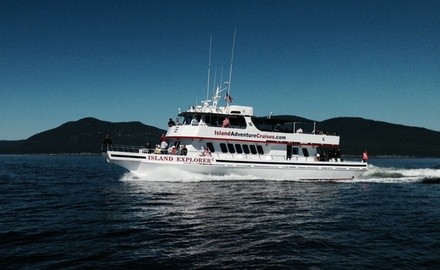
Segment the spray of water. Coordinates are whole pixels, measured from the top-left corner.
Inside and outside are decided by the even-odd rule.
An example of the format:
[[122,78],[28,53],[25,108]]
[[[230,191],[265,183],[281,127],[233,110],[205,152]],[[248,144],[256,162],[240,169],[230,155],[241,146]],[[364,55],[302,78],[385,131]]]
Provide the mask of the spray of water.
[[[233,174],[217,175],[210,175],[187,172],[178,169],[162,168],[156,168],[146,175],[138,175],[128,172],[123,175],[120,180],[123,181],[136,181],[167,182],[193,182],[216,181],[254,181],[258,180],[271,181],[298,181],[300,180],[289,179],[285,179],[275,176],[270,179],[261,179],[261,177],[250,175],[245,176]],[[340,181],[351,183],[355,182],[384,183],[413,183],[417,182],[430,183],[440,183],[440,169],[436,168],[422,168],[414,169],[378,167],[373,165],[369,165],[369,170],[359,178],[348,181]]]
[[251,180],[249,181],[257,180],[261,180],[261,178],[249,175],[250,176],[245,176],[233,174],[217,175],[209,175],[189,172],[173,168],[156,168],[146,175],[137,175],[131,172],[125,173],[121,178],[122,181],[141,181],[164,182],[191,182],[214,181],[224,181]]
[[390,183],[404,183],[421,182],[440,183],[440,169],[434,168],[424,168],[410,169],[404,168],[382,167],[377,167],[369,164],[369,170],[359,178],[353,181],[360,182],[367,182]]

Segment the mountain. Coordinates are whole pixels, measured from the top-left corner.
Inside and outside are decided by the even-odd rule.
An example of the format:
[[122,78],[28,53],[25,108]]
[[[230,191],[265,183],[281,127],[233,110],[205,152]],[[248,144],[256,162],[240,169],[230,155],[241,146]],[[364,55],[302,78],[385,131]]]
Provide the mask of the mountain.
[[161,134],[166,132],[161,129],[143,124],[140,122],[131,122],[115,123],[103,121],[93,118],[85,118],[80,120],[68,122],[56,128],[42,132],[31,137],[26,140],[14,141],[0,141],[0,153],[50,153],[54,154],[67,153],[100,153],[102,142],[106,134],[110,134],[113,144],[144,145],[149,141],[153,143],[159,140]]
[[[272,116],[273,119],[286,119],[293,122],[304,122],[296,127],[304,128],[305,133],[315,129],[331,134],[337,134],[341,136],[341,149],[343,154],[354,155],[360,155],[365,149],[372,155],[425,156],[440,157],[440,132],[418,127],[412,127],[365,119],[361,118],[343,117],[330,119],[314,124],[314,121],[300,117],[282,115],[284,116]],[[39,133],[25,140],[13,141],[0,141],[0,154],[47,153],[57,154],[68,153],[100,153],[102,142],[106,134],[110,134],[114,144],[139,145],[144,145],[148,142],[153,145],[157,143],[160,137],[165,131],[155,127],[145,125],[139,122],[129,122],[115,123],[103,121],[93,118],[85,118],[80,120],[68,122],[56,128]],[[268,121],[261,117],[259,121]]]
[[319,126],[321,130],[328,130],[341,136],[341,144],[345,153],[354,154],[360,154],[361,151],[366,150],[373,155],[421,156],[433,156],[440,157],[440,132],[418,127],[412,127],[359,118],[340,117],[327,120],[320,122]]

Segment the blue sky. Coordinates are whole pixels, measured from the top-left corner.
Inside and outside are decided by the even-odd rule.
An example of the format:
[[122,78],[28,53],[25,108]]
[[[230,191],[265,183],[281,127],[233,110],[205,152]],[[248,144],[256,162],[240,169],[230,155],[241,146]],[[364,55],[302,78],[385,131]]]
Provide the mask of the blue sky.
[[440,1],[289,1],[246,1],[166,1],[39,1],[1,0],[0,5],[0,140],[25,139],[35,134],[84,117],[93,117],[110,122],[135,121],[165,129],[168,117],[175,117],[179,108],[185,109],[206,97],[209,38],[213,37],[211,74],[217,73],[217,82],[223,67],[223,78],[228,77],[234,28],[237,30],[231,89],[235,104],[254,106],[255,115],[263,116],[271,113],[296,115],[319,121],[335,117],[357,117],[431,129],[440,132]]

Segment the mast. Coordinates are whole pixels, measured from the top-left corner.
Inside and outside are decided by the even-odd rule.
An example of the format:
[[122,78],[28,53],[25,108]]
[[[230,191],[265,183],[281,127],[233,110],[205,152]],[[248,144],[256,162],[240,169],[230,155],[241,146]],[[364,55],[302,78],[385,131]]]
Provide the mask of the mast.
[[209,95],[210,79],[210,74],[211,62],[211,58],[212,42],[212,35],[211,33],[210,40],[209,56],[208,67],[208,73],[207,84],[206,101],[210,100],[209,99]]
[[[226,88],[221,90],[221,85],[223,74],[223,65],[222,67],[220,77],[220,81],[217,86],[215,82],[214,86],[215,90],[214,92],[212,104],[215,110],[216,109],[218,108],[218,101],[219,101],[221,97],[220,93],[226,90]],[[215,77],[217,76],[215,72]],[[216,79],[215,80],[216,82]]]
[[[235,28],[234,32],[233,43],[231,57],[230,69],[229,74],[229,79],[227,88],[227,92],[228,96],[230,95],[230,91],[232,75],[233,60],[235,44],[236,32],[237,29]],[[229,105],[229,100],[227,100],[227,104]]]

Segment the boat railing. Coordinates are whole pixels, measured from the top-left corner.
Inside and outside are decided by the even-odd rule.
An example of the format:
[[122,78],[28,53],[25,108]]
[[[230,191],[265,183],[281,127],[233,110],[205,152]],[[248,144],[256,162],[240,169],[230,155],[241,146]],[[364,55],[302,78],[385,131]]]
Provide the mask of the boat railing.
[[[228,154],[215,152],[209,153],[192,150],[187,151],[188,156],[210,157],[217,158],[223,158],[229,155],[229,158],[237,159],[256,160],[288,161],[318,161],[314,156],[306,157],[294,155],[290,157],[286,157],[286,155],[269,155],[237,153],[230,153]],[[165,153],[161,153],[160,149],[156,148],[147,148],[143,146],[123,145],[110,145],[106,146],[103,146],[103,152],[110,151],[122,152],[137,153],[151,154],[164,155],[183,155],[179,151],[174,154],[170,152]],[[324,160],[319,160],[319,162],[339,162],[343,161],[339,158],[333,158],[335,159]]]
[[148,152],[149,150],[153,151],[154,149],[148,149],[143,146],[124,145],[119,145],[115,144],[117,145],[111,145],[103,146],[103,151],[110,151],[125,152],[138,153],[143,150],[147,151]]
[[[122,145],[110,145],[106,146],[103,146],[102,151],[103,152],[110,151],[121,152],[140,153],[147,154],[168,155],[183,155],[179,152],[174,153],[176,154],[172,154],[170,149],[167,150],[166,153],[162,153],[161,149],[156,147],[154,148],[147,148],[144,146],[123,145]],[[201,153],[198,151],[189,151],[186,153],[194,152]]]

